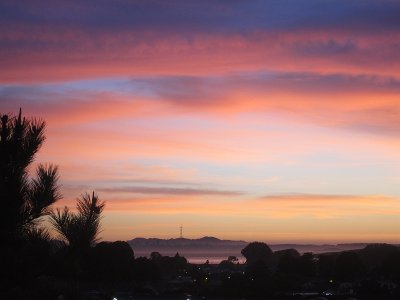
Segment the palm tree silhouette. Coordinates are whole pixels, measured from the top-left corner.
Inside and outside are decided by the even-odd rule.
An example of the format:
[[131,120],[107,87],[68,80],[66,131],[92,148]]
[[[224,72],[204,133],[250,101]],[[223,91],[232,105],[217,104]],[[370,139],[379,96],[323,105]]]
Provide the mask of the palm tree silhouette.
[[2,239],[11,242],[27,234],[40,235],[45,238],[48,237],[46,230],[38,228],[39,220],[44,216],[50,213],[49,206],[61,198],[58,182],[59,177],[57,167],[53,165],[39,165],[36,170],[36,177],[32,179],[29,178],[28,173],[29,166],[33,161],[37,152],[41,147],[45,139],[44,132],[45,126],[45,122],[39,119],[28,119],[21,117],[21,108],[17,117],[13,117],[6,114],[1,116],[0,135],[0,192],[2,203],[2,207],[0,211],[0,230]]
[[63,241],[69,244],[70,248],[76,250],[82,250],[87,249],[99,240],[97,237],[100,231],[100,226],[101,214],[105,205],[105,201],[99,201],[97,195],[93,192],[91,197],[88,193],[83,194],[81,197],[77,199],[77,213],[71,212],[67,206],[62,210],[58,209],[50,214],[50,220],[53,226],[59,234]]

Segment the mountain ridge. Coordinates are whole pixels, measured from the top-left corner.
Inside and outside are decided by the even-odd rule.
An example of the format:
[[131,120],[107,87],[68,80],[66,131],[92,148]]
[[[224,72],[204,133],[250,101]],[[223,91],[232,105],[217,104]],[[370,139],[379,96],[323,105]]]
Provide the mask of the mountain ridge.
[[[225,240],[210,236],[206,236],[194,239],[184,238],[171,238],[167,239],[157,238],[148,238],[138,237],[127,241],[132,248],[148,248],[152,247],[159,248],[201,248],[205,247],[218,248],[228,248],[226,247],[238,248],[247,246],[250,242],[242,240]],[[371,243],[358,243],[318,244],[306,243],[302,244],[290,243],[282,243],[278,244],[268,244],[273,251],[292,248],[299,250],[299,252],[320,252],[337,251],[357,249],[360,249]]]
[[182,247],[212,246],[216,246],[220,247],[229,246],[247,246],[248,242],[241,240],[236,241],[234,240],[222,240],[215,237],[205,236],[197,239],[179,238],[162,239],[160,238],[144,238],[140,237],[132,239],[127,241],[132,247],[136,246],[137,247],[147,247],[151,246],[166,247],[173,247],[178,246]]

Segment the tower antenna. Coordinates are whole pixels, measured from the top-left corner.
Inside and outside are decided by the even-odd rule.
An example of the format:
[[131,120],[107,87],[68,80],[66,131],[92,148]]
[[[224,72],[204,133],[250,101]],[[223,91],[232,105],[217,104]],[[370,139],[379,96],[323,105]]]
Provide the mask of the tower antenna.
[[180,229],[180,238],[183,238],[183,228],[181,224]]

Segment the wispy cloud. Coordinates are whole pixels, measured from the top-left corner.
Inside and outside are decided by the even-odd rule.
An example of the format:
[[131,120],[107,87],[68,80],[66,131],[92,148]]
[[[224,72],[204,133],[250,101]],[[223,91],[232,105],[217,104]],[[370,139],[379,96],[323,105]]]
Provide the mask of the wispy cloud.
[[359,75],[304,73],[257,72],[251,73],[221,76],[159,76],[140,78],[82,81],[34,86],[24,85],[4,85],[0,90],[0,102],[4,111],[16,111],[23,106],[26,113],[43,117],[54,126],[87,124],[95,122],[118,120],[167,118],[186,114],[194,116],[205,115],[216,118],[249,113],[275,113],[287,117],[296,117],[303,122],[380,134],[397,135],[400,131],[398,120],[400,109],[398,98],[400,91],[400,81],[392,77]]
[[[144,192],[146,194],[154,194],[159,196],[142,198],[138,197],[131,199],[127,198],[122,199],[115,198],[109,201],[109,209],[113,210],[122,208],[136,212],[160,214],[194,213],[206,216],[240,216],[252,216],[256,218],[289,219],[308,218],[316,220],[323,219],[339,220],[345,217],[357,218],[361,217],[388,216],[394,216],[400,213],[399,199],[390,197],[370,195],[327,195],[305,194],[279,195],[269,196],[258,199],[247,198],[229,202],[224,197],[238,194],[230,192],[195,192],[183,190],[175,191],[171,193],[171,189],[157,189]],[[218,197],[214,199],[210,198],[198,198],[199,195],[206,196],[212,195]],[[187,199],[181,196],[190,196]],[[139,193],[143,192],[140,188]],[[171,197],[180,195],[176,198]]]
[[[400,67],[396,59],[399,53],[397,41],[399,37],[396,32],[380,35],[363,32],[329,32],[307,30],[303,32],[256,32],[248,35],[236,34],[229,35],[209,34],[194,35],[189,38],[173,33],[169,35],[145,35],[139,32],[101,33],[97,34],[74,32],[66,35],[67,41],[53,45],[53,41],[37,51],[28,45],[38,41],[30,41],[30,35],[37,36],[35,32],[26,37],[28,46],[22,48],[2,47],[0,53],[8,59],[1,61],[0,81],[10,83],[67,80],[86,78],[99,78],[107,76],[145,76],[157,74],[172,75],[201,75],[256,71],[262,70],[288,72],[340,73],[357,75],[362,74],[392,76],[397,75]],[[60,32],[55,32],[54,36],[59,36]],[[15,44],[22,43],[17,40]],[[7,41],[8,37],[2,39]],[[75,42],[71,42],[72,37]]]
[[[167,224],[183,220],[200,228],[217,229],[217,234],[250,236],[254,232],[261,238],[281,235],[290,238],[313,236],[320,239],[326,232],[332,237],[374,236],[375,241],[384,233],[393,240],[399,235],[391,229],[399,227],[394,218],[400,211],[398,200],[400,109],[399,97],[400,91],[400,2],[389,0],[205,1],[105,1],[54,0],[34,1],[23,0],[0,2],[0,113],[16,113],[21,106],[24,115],[44,118],[47,122],[46,141],[37,158],[38,163],[45,161],[59,164],[65,198],[60,204],[69,203],[83,191],[96,189],[107,204],[105,223],[115,233],[124,228],[118,238],[131,237],[130,228],[152,222],[151,230],[164,232]],[[349,233],[345,223],[355,221],[361,229]],[[370,224],[379,223],[379,231]]]
[[239,196],[244,194],[238,191],[228,191],[207,189],[189,188],[183,188],[161,187],[137,186],[132,186],[128,187],[108,187],[96,189],[100,192],[116,194],[118,193],[137,194],[144,194],[167,195],[190,195],[192,196],[201,195],[230,196]]
[[259,204],[254,204],[260,208],[264,208],[265,212],[270,214],[275,217],[284,217],[313,216],[319,218],[324,218],[333,219],[348,216],[355,218],[360,216],[383,215],[397,215],[400,211],[400,206],[399,199],[380,195],[361,195],[309,194],[300,194],[269,195],[259,199]]

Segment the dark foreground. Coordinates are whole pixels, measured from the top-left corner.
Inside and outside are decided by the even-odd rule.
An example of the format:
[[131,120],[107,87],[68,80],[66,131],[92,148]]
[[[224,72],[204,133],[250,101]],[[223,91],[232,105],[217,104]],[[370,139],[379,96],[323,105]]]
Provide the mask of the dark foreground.
[[30,249],[24,254],[14,255],[10,252],[8,261],[3,258],[3,272],[7,271],[0,293],[0,299],[111,299],[115,300],[128,299],[144,300],[167,299],[189,300],[208,299],[229,299],[236,300],[269,299],[273,300],[282,299],[348,299],[400,299],[400,250],[397,246],[382,244],[372,244],[360,250],[320,254],[305,253],[301,255],[294,249],[289,249],[273,252],[263,243],[250,243],[243,251],[247,263],[239,263],[236,257],[230,257],[218,264],[191,264],[183,257],[178,254],[172,257],[153,252],[149,258],[143,257],[135,258],[131,247],[125,242],[102,242],[84,252],[73,252],[71,248],[64,246],[46,251],[46,249]]

